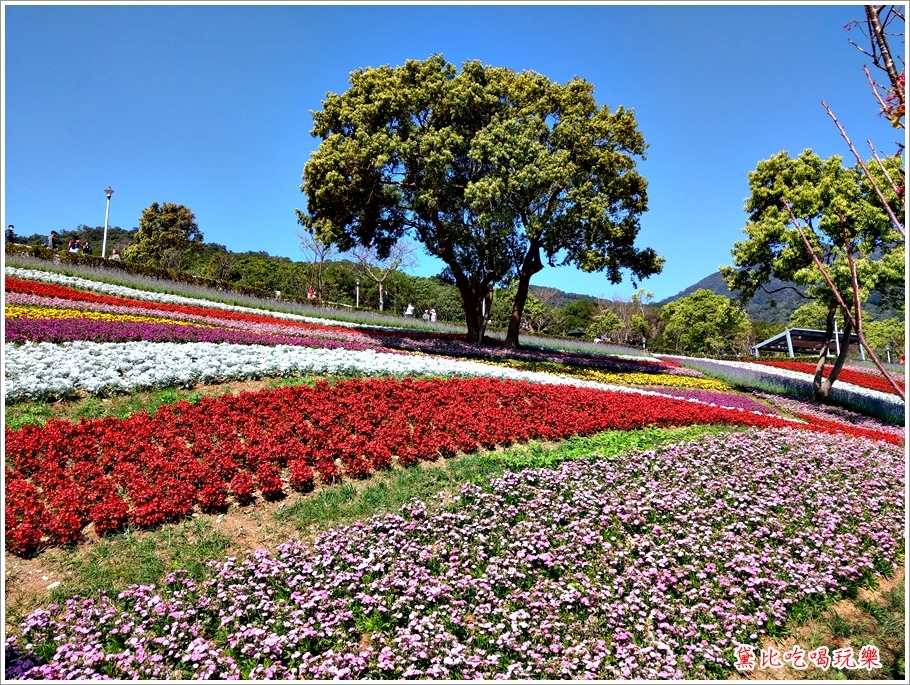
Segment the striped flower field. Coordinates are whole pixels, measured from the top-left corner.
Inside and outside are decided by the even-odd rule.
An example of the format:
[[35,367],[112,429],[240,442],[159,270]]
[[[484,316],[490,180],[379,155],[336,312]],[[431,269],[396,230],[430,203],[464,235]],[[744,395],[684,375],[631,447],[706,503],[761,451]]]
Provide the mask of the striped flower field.
[[823,408],[748,380],[771,377],[796,386],[806,381],[803,369],[744,363],[729,365],[650,356],[575,354],[543,349],[472,348],[456,335],[342,324],[292,313],[157,293],[30,269],[5,270],[4,388],[7,405],[115,398],[139,392],[268,378],[291,380],[292,385],[166,404],[155,412],[79,420],[53,419],[5,429],[5,546],[8,555],[26,560],[71,553],[128,534],[148,534],[197,518],[295,507],[346,484],[364,483],[459,458],[493,459],[517,445],[558,445],[578,438],[702,426],[702,436],[604,455],[594,452],[518,467],[321,532],[216,560],[202,576],[171,569],[155,582],[43,604],[6,630],[5,679],[652,679],[729,678],[735,671],[736,647],[784,637],[793,618],[889,576],[904,558],[905,489],[903,404],[853,372],[843,390],[885,407],[871,416],[853,407]]

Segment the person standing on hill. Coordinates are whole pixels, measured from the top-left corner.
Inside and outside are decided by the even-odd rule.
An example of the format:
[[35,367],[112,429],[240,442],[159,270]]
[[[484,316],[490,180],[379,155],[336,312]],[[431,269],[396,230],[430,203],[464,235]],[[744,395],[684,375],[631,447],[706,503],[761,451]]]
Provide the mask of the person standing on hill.
[[15,238],[14,227],[11,223],[6,230],[5,237],[5,243],[15,243]]
[[57,247],[57,238],[58,234],[55,230],[51,230],[50,234],[48,237],[46,245],[48,249],[55,250]]
[[117,248],[113,248],[111,254],[108,259],[112,261],[121,261],[121,257],[118,252]]

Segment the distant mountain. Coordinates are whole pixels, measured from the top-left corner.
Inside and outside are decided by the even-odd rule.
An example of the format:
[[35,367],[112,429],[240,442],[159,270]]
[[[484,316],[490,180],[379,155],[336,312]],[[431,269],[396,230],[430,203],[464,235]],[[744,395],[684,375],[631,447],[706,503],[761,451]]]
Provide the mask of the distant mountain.
[[529,285],[529,292],[542,303],[555,308],[560,308],[566,305],[579,300],[591,300],[598,301],[601,299],[588,295],[565,292],[556,288],[543,286]]
[[[760,291],[744,308],[752,320],[785,325],[794,311],[807,301],[793,290],[794,285],[773,278],[766,288],[770,290],[780,290],[771,294]],[[718,294],[734,299],[738,299],[738,294],[731,291],[726,285],[718,271],[686,288],[677,294],[655,303],[656,306],[661,306],[691,294],[700,289],[706,289]],[[582,299],[598,301],[602,299],[587,295],[565,292],[555,288],[530,285],[530,291],[539,300],[545,304],[558,308]]]
[[[767,292],[761,290],[745,305],[744,309],[752,320],[776,324],[786,325],[794,311],[808,301],[797,292],[805,292],[805,288],[791,283],[772,278],[766,286]],[[730,291],[719,272],[716,272],[692,285],[675,295],[656,303],[660,306],[687,296],[700,289],[705,289],[738,301],[739,292]],[[863,308],[871,321],[901,316],[894,308],[884,301],[880,293],[873,291]]]
[[[771,293],[759,290],[753,298],[745,305],[744,309],[752,320],[778,324],[786,324],[793,312],[808,301],[798,292],[804,292],[805,288],[800,288],[791,283],[772,278],[765,288]],[[692,294],[699,289],[706,289],[723,296],[738,300],[739,292],[730,290],[719,272],[715,272],[673,296],[656,303],[661,306]]]

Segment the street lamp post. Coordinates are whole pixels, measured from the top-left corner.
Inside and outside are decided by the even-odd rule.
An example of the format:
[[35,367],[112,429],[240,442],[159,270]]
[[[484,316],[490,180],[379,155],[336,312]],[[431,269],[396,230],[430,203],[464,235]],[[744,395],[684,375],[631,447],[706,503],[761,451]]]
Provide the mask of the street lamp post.
[[110,204],[111,198],[114,192],[114,190],[109,186],[105,191],[107,198],[107,203],[103,237],[102,252],[102,258],[106,258],[106,245],[108,224]]
[[359,308],[360,292],[360,284],[361,280],[359,276],[356,279],[356,308]]

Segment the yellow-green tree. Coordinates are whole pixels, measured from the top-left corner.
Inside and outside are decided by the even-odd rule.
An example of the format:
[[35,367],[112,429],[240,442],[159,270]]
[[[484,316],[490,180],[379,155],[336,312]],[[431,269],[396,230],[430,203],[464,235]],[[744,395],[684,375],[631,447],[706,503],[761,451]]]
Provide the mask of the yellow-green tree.
[[749,350],[751,327],[749,317],[735,301],[706,289],[699,289],[690,295],[664,305],[661,311],[661,319],[666,322],[663,334],[668,347],[682,353],[715,355],[728,354],[743,354]]
[[123,252],[123,260],[170,268],[178,266],[187,252],[193,248],[202,244],[203,236],[196,222],[195,216],[191,210],[184,206],[171,203],[160,204],[156,202],[144,209],[139,220],[138,232],[133,241]]

